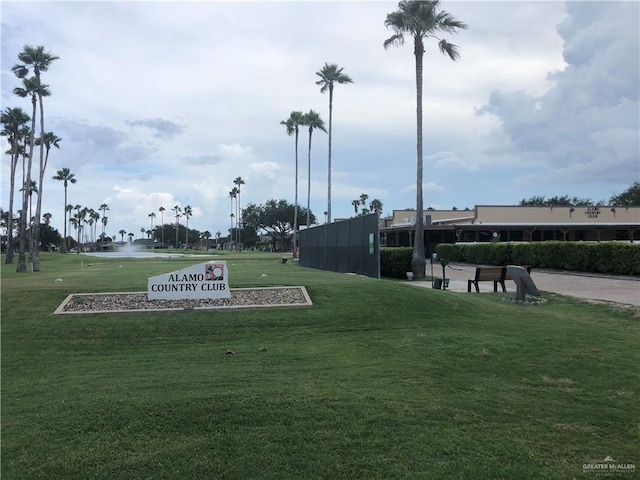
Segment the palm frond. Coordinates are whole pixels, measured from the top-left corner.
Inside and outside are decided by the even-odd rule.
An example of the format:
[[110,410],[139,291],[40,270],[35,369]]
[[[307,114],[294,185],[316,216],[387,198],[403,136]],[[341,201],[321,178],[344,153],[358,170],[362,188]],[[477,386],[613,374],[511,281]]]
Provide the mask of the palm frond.
[[443,39],[439,43],[439,48],[442,53],[448,55],[452,61],[457,61],[460,57],[459,47],[457,45],[450,43]]

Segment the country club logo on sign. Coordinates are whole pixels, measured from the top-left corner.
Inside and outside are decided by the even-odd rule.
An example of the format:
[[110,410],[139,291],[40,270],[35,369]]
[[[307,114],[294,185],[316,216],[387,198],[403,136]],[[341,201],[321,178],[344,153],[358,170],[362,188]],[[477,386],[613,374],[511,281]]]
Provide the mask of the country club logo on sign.
[[148,291],[147,296],[149,300],[207,299],[224,298],[230,298],[230,292],[228,284],[228,271],[224,261],[202,263],[171,273],[156,276],[148,278]]

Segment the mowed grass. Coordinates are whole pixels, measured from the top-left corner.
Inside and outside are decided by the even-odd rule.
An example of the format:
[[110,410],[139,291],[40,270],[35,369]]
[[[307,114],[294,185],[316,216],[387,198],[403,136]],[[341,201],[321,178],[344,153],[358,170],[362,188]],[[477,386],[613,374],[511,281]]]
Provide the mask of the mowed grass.
[[310,307],[115,314],[52,315],[68,293],[146,290],[147,277],[180,269],[206,259],[103,259],[77,255],[43,254],[41,273],[15,274],[15,266],[2,266],[2,478],[13,479],[538,479],[594,478],[594,472],[583,472],[583,464],[601,461],[608,455],[621,462],[640,464],[639,423],[640,316],[637,309],[588,303],[547,293],[545,305],[529,306],[501,302],[502,294],[471,295],[416,287],[397,281],[372,279],[303,268],[280,260],[281,254],[241,254],[218,256],[228,262],[231,286],[305,285],[314,304]]

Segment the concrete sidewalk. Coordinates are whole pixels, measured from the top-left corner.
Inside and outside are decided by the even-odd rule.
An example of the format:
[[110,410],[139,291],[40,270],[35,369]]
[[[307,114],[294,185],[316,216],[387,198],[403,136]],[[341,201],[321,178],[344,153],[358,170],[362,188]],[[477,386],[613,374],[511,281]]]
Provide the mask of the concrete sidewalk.
[[[538,270],[534,268],[531,272],[531,277],[535,284],[542,293],[547,292],[554,293],[586,299],[607,301],[640,307],[640,278],[636,277],[606,276],[600,276],[588,274],[578,274],[545,270]],[[458,264],[451,264],[445,268],[446,276],[450,279],[449,290],[457,292],[467,292],[467,281],[474,278],[476,265]],[[480,293],[493,293],[493,282],[480,282]],[[442,265],[433,263],[433,277],[442,277]],[[510,280],[505,282],[508,292],[516,294],[516,283]],[[410,282],[416,286],[431,288],[431,280]],[[427,262],[427,275],[431,276],[431,265]],[[470,295],[476,294],[474,285]],[[502,293],[500,285],[497,290]]]

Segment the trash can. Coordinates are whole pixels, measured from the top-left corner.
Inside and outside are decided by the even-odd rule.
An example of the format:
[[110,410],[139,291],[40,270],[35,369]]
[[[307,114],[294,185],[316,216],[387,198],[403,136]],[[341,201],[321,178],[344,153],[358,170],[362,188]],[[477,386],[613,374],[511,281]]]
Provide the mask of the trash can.
[[442,287],[442,279],[440,278],[435,278],[433,279],[432,288],[435,289],[441,289]]

